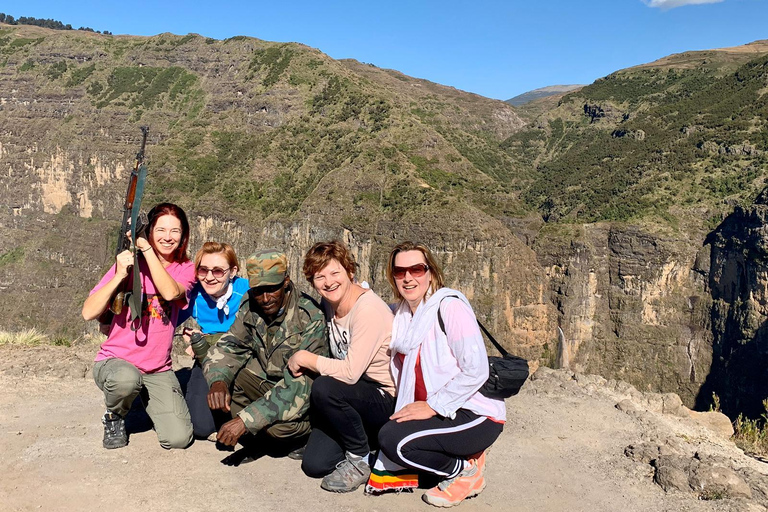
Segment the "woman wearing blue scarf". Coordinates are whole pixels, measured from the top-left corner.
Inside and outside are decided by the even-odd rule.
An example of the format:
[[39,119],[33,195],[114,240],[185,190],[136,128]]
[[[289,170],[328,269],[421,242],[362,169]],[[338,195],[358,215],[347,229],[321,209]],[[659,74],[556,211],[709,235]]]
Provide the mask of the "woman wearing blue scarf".
[[[210,410],[207,403],[208,385],[203,375],[200,363],[209,346],[215,343],[220,336],[228,331],[234,320],[243,296],[247,294],[249,287],[248,280],[237,276],[239,265],[234,249],[228,243],[206,242],[195,256],[195,268],[198,281],[191,294],[189,307],[183,311],[179,318],[179,325],[191,318],[196,322],[198,328],[184,328],[184,337],[187,342],[198,340],[187,351],[197,359],[192,369],[185,396],[190,411],[195,437],[204,439],[217,430]],[[202,341],[195,334],[202,335]]]

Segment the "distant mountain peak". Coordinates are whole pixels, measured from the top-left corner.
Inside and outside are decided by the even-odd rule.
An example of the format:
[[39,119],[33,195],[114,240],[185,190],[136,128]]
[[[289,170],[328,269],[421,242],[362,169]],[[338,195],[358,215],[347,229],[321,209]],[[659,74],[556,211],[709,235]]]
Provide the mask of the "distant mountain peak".
[[505,102],[514,106],[519,106],[534,100],[541,98],[558,94],[566,93],[579,88],[584,87],[584,85],[579,85],[576,84],[572,85],[554,85],[536,89],[516,96]]

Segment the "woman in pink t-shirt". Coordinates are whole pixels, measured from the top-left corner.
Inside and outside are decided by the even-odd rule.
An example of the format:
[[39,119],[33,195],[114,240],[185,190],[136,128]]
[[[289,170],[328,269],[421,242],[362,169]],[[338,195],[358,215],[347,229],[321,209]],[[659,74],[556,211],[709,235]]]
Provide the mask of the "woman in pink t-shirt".
[[[107,412],[103,416],[104,431],[103,446],[108,449],[124,447],[128,441],[124,418],[136,397],[141,393],[147,413],[152,420],[161,445],[165,448],[184,448],[192,442],[192,427],[188,410],[177,379],[171,367],[171,349],[174,330],[180,310],[186,306],[189,293],[195,282],[194,266],[187,256],[189,225],[184,211],[172,203],[162,203],[151,209],[148,215],[148,239],[137,237],[136,244],[142,288],[142,310],[136,321],[131,321],[129,307],[125,305],[119,314],[114,315],[105,341],[97,354],[93,372],[95,381],[104,394]],[[134,255],[129,249],[116,256],[116,262],[93,289],[84,304],[82,314],[85,320],[96,319],[107,310],[114,295],[126,280],[129,289],[134,278],[129,270],[134,262]]]
[[288,362],[288,366],[295,376],[306,370],[321,374],[313,383],[310,397],[312,430],[303,458],[302,468],[308,476],[323,477],[321,488],[334,492],[350,492],[366,482],[370,473],[368,459],[371,448],[369,439],[375,444],[378,431],[393,412],[395,390],[389,366],[390,361],[389,346],[393,315],[387,304],[372,291],[355,282],[356,263],[348,248],[339,241],[316,243],[306,254],[303,269],[304,275],[322,297],[322,305],[326,314],[332,358],[323,357],[307,351],[298,351]]

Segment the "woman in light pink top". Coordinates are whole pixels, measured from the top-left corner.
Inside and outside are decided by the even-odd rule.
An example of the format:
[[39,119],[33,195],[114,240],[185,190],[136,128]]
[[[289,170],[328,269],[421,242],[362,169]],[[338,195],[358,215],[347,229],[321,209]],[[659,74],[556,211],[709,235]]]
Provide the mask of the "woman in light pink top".
[[370,473],[368,459],[371,448],[368,440],[376,441],[378,431],[393,412],[395,391],[390,369],[389,345],[393,315],[387,304],[373,292],[354,281],[356,264],[348,248],[339,241],[316,243],[306,254],[303,269],[304,275],[321,296],[327,320],[332,358],[323,357],[307,351],[298,351],[288,362],[289,369],[296,376],[307,370],[321,375],[313,383],[311,394],[311,410],[312,431],[304,455],[302,468],[309,477],[323,477],[321,488],[334,492],[350,492],[366,482]]

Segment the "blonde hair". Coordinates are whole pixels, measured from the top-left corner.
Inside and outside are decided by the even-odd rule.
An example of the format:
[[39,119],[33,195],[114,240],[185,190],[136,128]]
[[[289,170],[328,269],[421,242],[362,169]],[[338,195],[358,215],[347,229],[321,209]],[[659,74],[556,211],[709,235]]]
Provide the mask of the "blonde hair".
[[431,291],[433,293],[444,286],[444,277],[441,268],[427,246],[421,243],[416,243],[409,241],[404,241],[394,247],[390,255],[386,272],[387,278],[392,289],[394,297],[398,301],[403,301],[404,299],[398,290],[393,274],[394,264],[396,255],[402,252],[413,251],[418,251],[422,253],[430,272]]
[[207,254],[217,254],[222,253],[230,268],[235,267],[240,268],[237,256],[233,248],[230,244],[223,242],[208,241],[204,243],[200,250],[196,254],[194,260],[196,271],[199,267],[203,256]]

